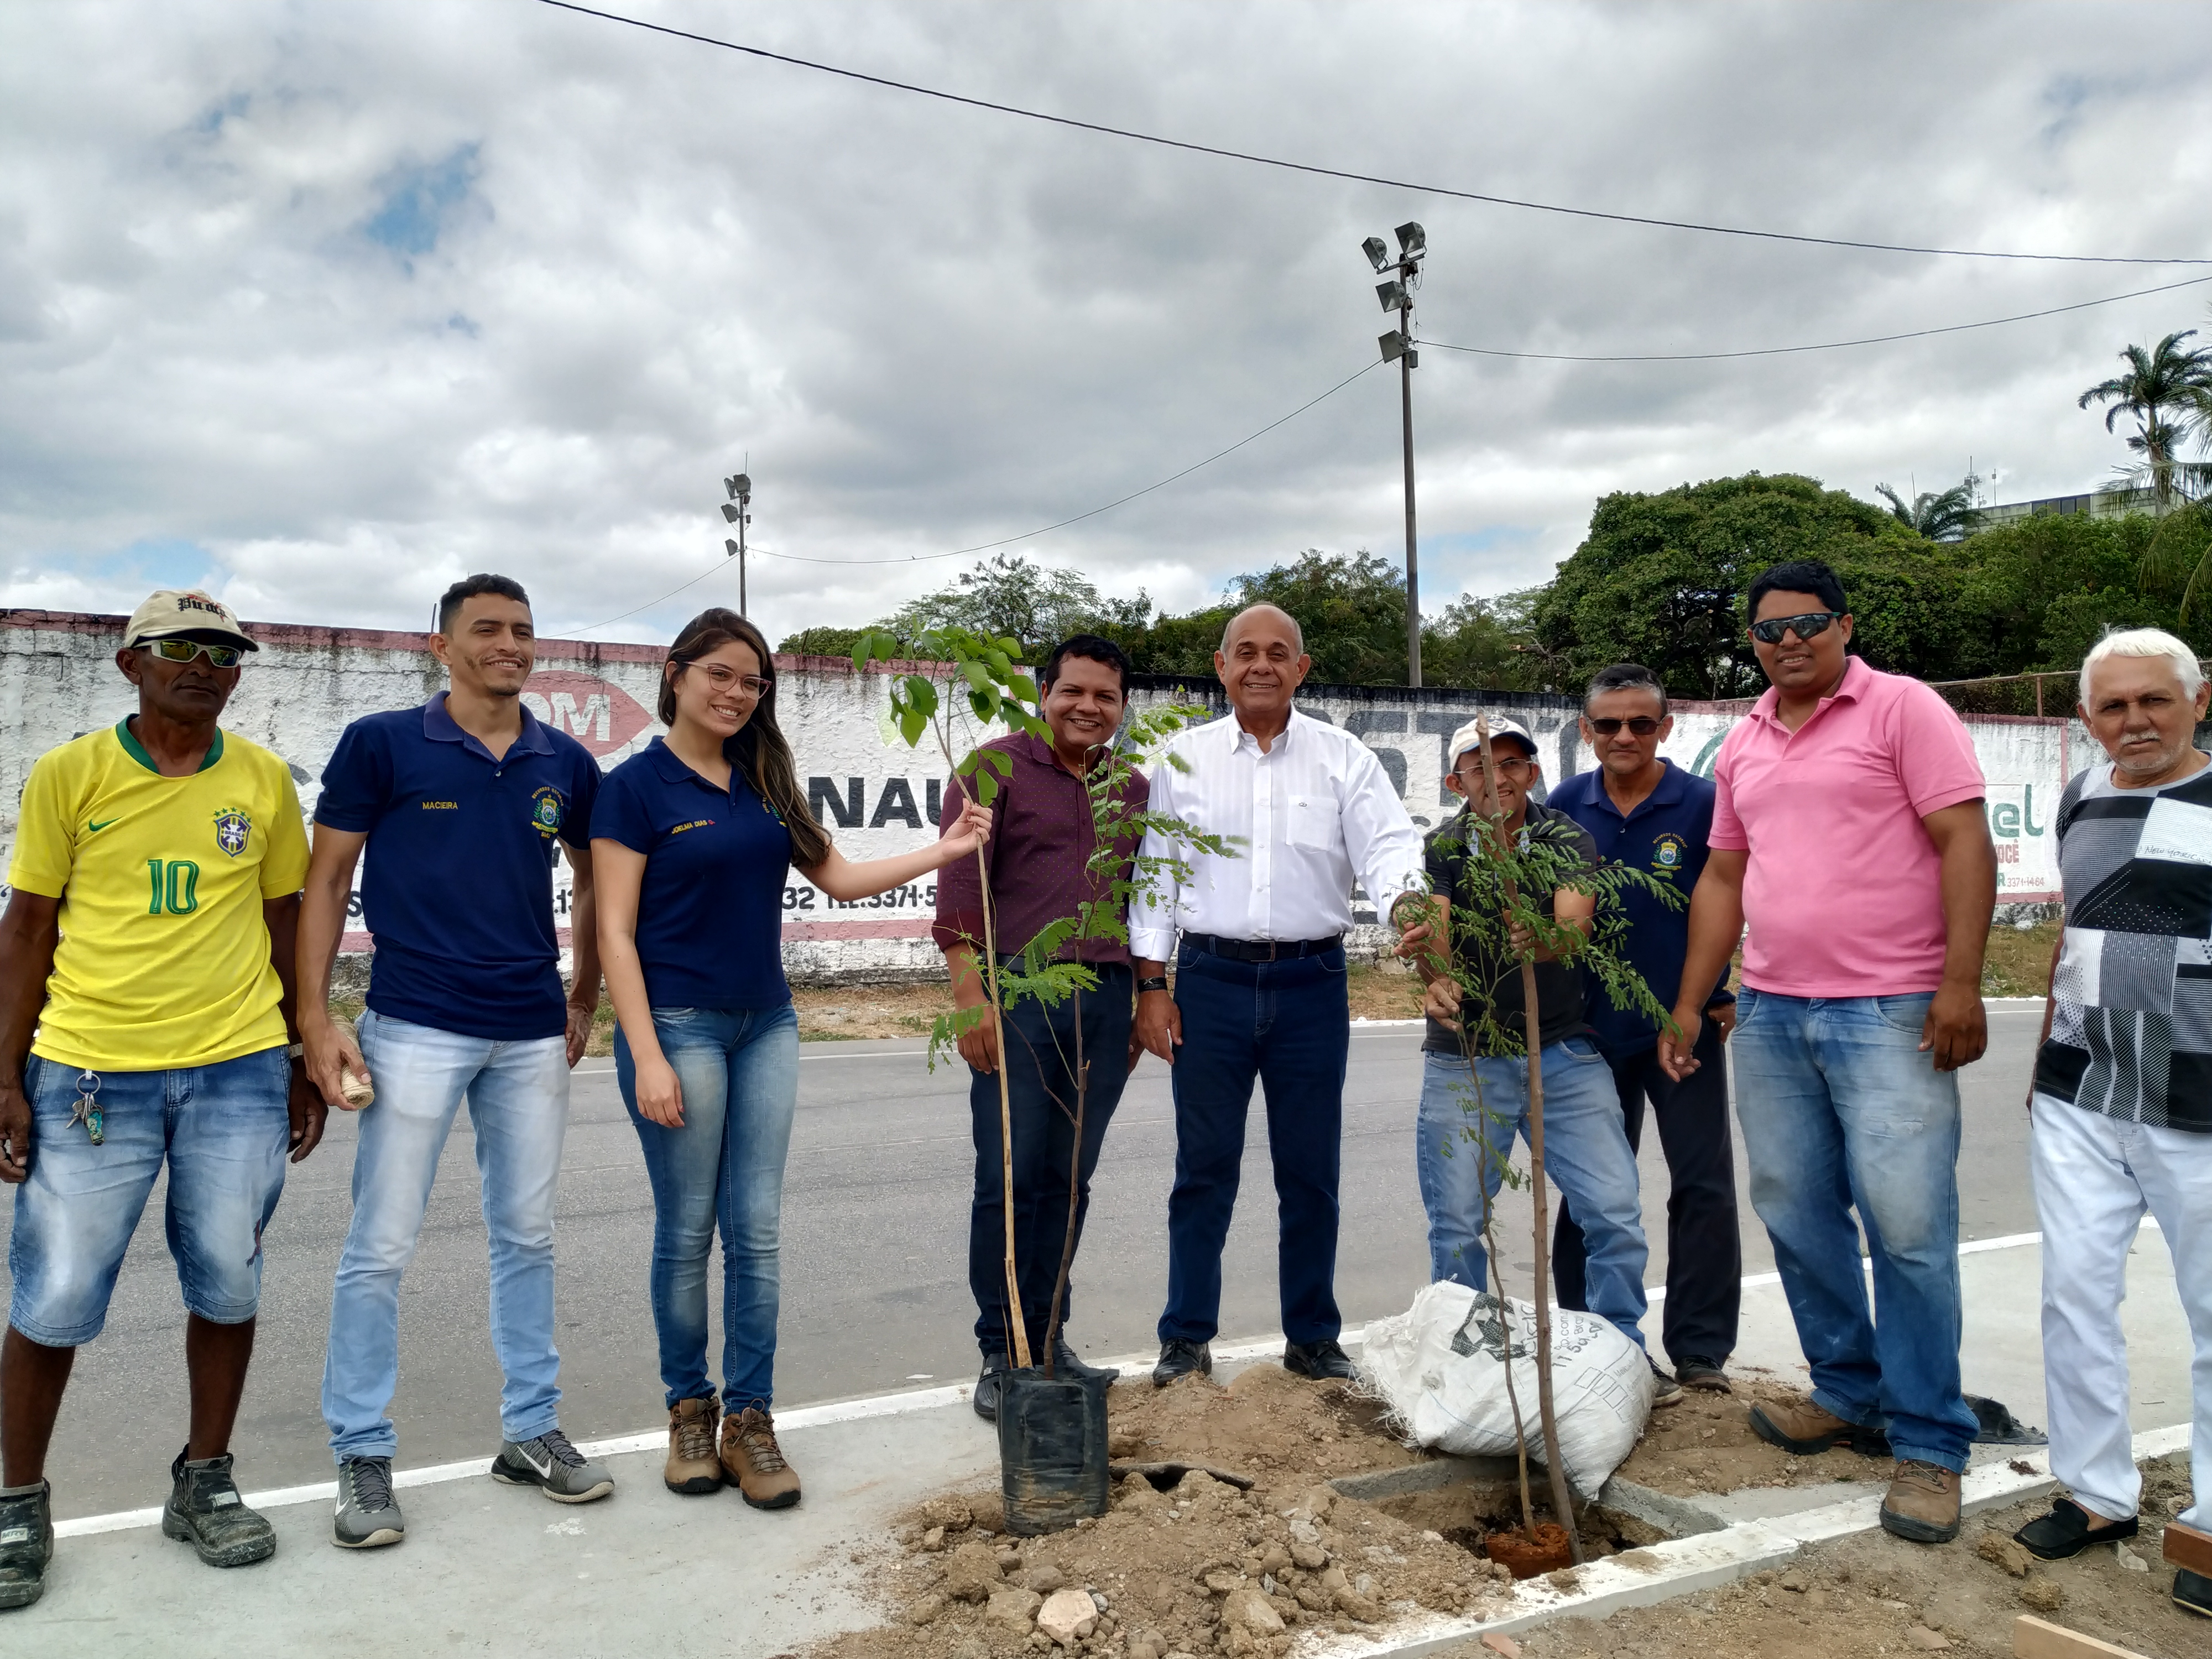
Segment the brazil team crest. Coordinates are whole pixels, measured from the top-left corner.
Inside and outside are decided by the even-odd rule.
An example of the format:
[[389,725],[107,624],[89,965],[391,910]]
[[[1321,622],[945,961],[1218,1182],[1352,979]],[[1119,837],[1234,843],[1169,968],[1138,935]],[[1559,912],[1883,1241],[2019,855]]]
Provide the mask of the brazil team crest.
[[233,858],[240,856],[247,846],[251,831],[251,819],[245,811],[236,809],[226,809],[215,815],[216,840],[220,849]]
[[565,799],[558,790],[549,786],[541,787],[533,793],[531,817],[533,823],[544,836],[550,838],[558,834],[565,820]]

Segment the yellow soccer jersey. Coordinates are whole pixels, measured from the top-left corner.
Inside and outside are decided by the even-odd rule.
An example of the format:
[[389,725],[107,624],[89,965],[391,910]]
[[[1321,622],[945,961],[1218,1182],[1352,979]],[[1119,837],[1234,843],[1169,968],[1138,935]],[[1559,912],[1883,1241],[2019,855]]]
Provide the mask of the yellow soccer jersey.
[[200,769],[191,777],[163,777],[125,722],[53,749],[35,763],[23,793],[9,881],[14,888],[59,899],[59,944],[32,1052],[60,1064],[123,1071],[182,1069],[220,1062],[288,1042],[262,903],[301,890],[309,853],[295,788],[284,762],[255,744],[219,732]]

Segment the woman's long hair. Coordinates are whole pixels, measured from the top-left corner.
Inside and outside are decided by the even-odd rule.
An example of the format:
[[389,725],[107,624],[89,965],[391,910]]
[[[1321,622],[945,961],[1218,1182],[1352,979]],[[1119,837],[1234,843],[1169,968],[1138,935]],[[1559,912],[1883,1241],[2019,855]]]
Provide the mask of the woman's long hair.
[[776,719],[776,673],[773,655],[763,635],[745,617],[719,606],[702,612],[683,626],[670,650],[663,673],[657,710],[661,724],[672,727],[678,710],[674,684],[677,673],[730,643],[743,643],[754,652],[768,686],[744,726],[724,744],[724,755],[744,775],[786,827],[791,841],[793,863],[804,870],[821,865],[831,851],[831,838],[817,823],[798,787],[793,756]]

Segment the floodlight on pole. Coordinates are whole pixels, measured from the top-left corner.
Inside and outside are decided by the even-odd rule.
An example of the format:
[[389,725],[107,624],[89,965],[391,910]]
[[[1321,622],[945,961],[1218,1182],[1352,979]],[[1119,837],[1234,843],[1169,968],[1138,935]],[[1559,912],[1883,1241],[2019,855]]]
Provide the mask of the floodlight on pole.
[[1421,260],[1426,250],[1425,228],[1417,222],[1408,222],[1395,229],[1401,255],[1394,262],[1381,238],[1370,236],[1360,246],[1377,273],[1389,273],[1389,279],[1376,286],[1382,309],[1398,313],[1399,327],[1378,337],[1382,361],[1401,366],[1405,515],[1407,626],[1409,687],[1422,685],[1411,377],[1419,360],[1412,319],[1413,290],[1419,286]]
[[726,554],[738,559],[739,576],[739,615],[747,615],[746,527],[750,522],[750,502],[752,483],[748,473],[741,472],[724,479],[726,493],[732,499],[720,506],[726,521],[738,527],[738,538],[725,541]]

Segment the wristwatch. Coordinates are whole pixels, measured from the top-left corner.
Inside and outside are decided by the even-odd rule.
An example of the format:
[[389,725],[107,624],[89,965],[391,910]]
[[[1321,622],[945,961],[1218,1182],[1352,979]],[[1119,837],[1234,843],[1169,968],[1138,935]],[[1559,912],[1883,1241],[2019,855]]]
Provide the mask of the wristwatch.
[[1138,979],[1135,988],[1139,994],[1169,990],[1169,981],[1165,975],[1153,975]]

